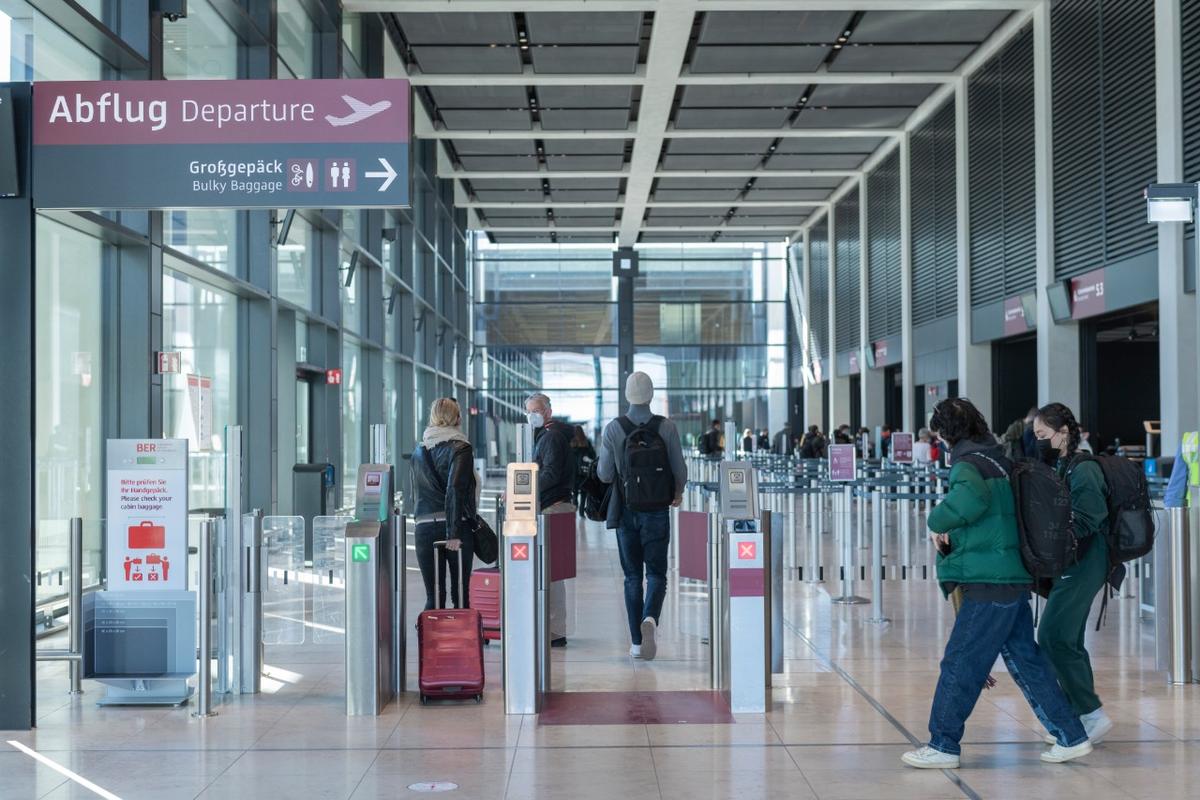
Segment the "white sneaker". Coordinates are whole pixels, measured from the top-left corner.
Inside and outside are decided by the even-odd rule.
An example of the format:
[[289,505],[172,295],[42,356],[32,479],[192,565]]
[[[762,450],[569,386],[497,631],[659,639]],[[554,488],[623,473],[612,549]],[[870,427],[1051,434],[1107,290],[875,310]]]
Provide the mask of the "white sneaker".
[[[1081,716],[1080,721],[1093,745],[1100,744],[1113,727],[1114,723],[1100,708],[1095,711]],[[1043,738],[1046,743],[1052,745],[1058,743],[1054,734],[1046,733]]]
[[646,617],[641,624],[642,641],[641,650],[643,660],[654,660],[657,648],[656,641],[656,623],[652,617]]
[[1056,743],[1040,755],[1041,761],[1049,763],[1062,763],[1085,756],[1092,752],[1093,746],[1090,740],[1085,740],[1084,742],[1072,747],[1064,747]]
[[920,769],[957,769],[960,765],[960,756],[945,753],[928,746],[924,746],[920,749],[907,752],[902,755],[901,761],[909,766]]
[[630,648],[630,654],[633,658],[638,659],[642,658],[642,649],[641,645],[633,644]]
[[1113,722],[1102,709],[1098,709],[1088,714],[1084,715],[1080,718],[1090,741],[1095,745],[1100,744],[1113,727]]

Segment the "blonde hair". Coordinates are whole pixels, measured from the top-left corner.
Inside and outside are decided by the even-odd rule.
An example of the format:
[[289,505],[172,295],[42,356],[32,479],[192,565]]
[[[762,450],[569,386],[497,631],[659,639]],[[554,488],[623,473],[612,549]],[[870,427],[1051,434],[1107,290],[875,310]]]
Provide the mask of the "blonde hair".
[[457,401],[448,397],[436,399],[431,405],[429,415],[429,426],[434,427],[458,427],[461,421],[461,412]]

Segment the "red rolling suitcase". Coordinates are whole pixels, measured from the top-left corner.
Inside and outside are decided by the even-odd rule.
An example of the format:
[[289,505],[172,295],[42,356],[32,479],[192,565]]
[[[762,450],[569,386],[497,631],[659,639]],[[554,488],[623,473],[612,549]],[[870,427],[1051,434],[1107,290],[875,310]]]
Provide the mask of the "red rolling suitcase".
[[473,573],[470,582],[470,606],[481,614],[485,642],[493,640],[499,640],[501,635],[501,575],[498,567],[476,569]]
[[[423,611],[418,617],[419,683],[420,699],[423,705],[431,699],[459,699],[474,698],[477,703],[482,701],[484,687],[483,634],[481,615],[477,609],[440,609]],[[435,555],[435,597],[440,597],[439,577],[440,573]],[[462,550],[458,551],[460,598],[462,595]],[[436,542],[435,547],[445,547],[445,542]]]

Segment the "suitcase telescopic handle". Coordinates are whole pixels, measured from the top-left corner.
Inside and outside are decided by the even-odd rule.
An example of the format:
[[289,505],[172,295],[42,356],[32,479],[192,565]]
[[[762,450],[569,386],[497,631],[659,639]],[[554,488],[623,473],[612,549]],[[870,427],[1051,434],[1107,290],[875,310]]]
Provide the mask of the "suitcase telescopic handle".
[[[435,550],[434,577],[435,591],[435,604],[440,604],[440,566],[438,563],[436,549],[441,548],[448,549],[448,540],[439,540],[432,543]],[[464,598],[463,577],[463,556],[461,547],[457,550],[458,562],[458,571],[459,603],[463,602]]]

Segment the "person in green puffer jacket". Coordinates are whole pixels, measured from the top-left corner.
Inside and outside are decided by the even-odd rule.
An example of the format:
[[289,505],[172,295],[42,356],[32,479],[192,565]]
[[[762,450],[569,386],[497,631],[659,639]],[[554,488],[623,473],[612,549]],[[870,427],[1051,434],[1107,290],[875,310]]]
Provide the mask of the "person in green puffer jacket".
[[965,725],[998,656],[1003,656],[1010,674],[1043,724],[1057,738],[1054,745],[1040,755],[1044,762],[1061,763],[1086,755],[1093,747],[1057,681],[1051,663],[1035,642],[1030,601],[1032,578],[1021,561],[1013,495],[1007,477],[1012,468],[977,408],[966,398],[944,400],[936,406],[929,426],[951,453],[949,491],[927,520],[938,549],[937,578],[944,594],[962,591],[962,601],[943,657],[929,720],[930,744],[901,756],[904,763],[916,768],[958,768]]
[[1085,644],[1087,620],[1096,595],[1102,591],[1109,578],[1108,544],[1104,535],[1108,528],[1108,487],[1099,464],[1086,454],[1077,452],[1082,433],[1073,412],[1062,403],[1052,403],[1040,408],[1033,424],[1039,457],[1054,468],[1070,489],[1075,532],[1080,554],[1078,561],[1052,582],[1038,629],[1038,644],[1047,654],[1075,713],[1079,715],[1092,743],[1098,745],[1114,726],[1095,690],[1093,671]]

